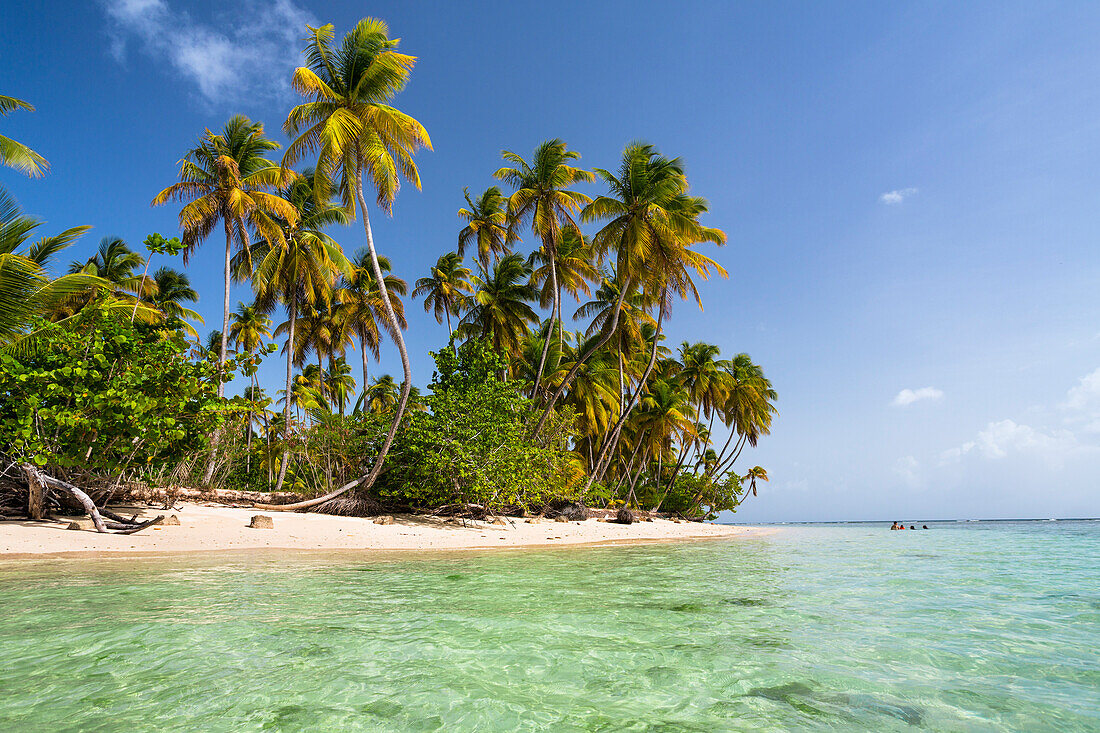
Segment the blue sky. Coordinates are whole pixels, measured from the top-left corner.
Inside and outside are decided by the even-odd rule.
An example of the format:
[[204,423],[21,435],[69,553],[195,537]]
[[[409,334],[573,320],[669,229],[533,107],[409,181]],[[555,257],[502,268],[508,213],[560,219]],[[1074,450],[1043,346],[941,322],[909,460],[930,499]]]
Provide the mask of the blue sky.
[[[711,340],[728,356],[744,350],[763,365],[781,395],[775,430],[744,462],[766,466],[773,480],[737,514],[740,521],[1100,515],[1100,255],[1100,173],[1100,6],[1088,4],[684,3],[392,3],[185,3],[178,0],[107,0],[99,3],[6,6],[0,36],[5,92],[29,100],[39,109],[2,120],[3,133],[30,144],[49,158],[54,170],[39,181],[0,169],[0,182],[54,230],[79,224],[96,227],[69,255],[84,259],[103,235],[118,234],[137,246],[148,232],[176,233],[176,210],[147,206],[154,194],[174,180],[177,161],[202,132],[238,112],[263,121],[276,139],[294,97],[287,84],[306,23],[334,22],[341,33],[366,12],[384,18],[419,64],[397,104],[426,124],[436,149],[418,156],[425,190],[403,189],[391,219],[372,215],[379,246],[409,282],[455,245],[462,188],[484,189],[504,147],[527,153],[543,138],[563,137],[588,166],[613,167],[624,144],[641,138],[686,161],[693,189],[712,203],[708,223],[729,233],[729,245],[713,253],[731,275],[701,287],[706,313],[679,303],[669,324],[670,341]],[[211,240],[188,267],[209,325],[220,323],[220,244]],[[408,338],[418,384],[431,377],[427,350],[440,347],[447,333],[412,302]],[[339,235],[349,252],[364,244],[357,225]],[[373,372],[401,374],[392,348]],[[262,374],[274,390],[280,366],[273,362]]]

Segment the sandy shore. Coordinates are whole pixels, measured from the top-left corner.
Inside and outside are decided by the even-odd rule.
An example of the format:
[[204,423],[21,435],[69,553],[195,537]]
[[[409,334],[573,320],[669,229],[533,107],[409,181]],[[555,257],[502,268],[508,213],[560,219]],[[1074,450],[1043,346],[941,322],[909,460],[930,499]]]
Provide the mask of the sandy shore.
[[[505,518],[505,525],[476,521],[445,520],[430,517],[397,515],[393,524],[377,524],[371,519],[312,514],[265,512],[255,509],[185,503],[170,512],[146,508],[118,511],[125,514],[139,513],[144,520],[163,513],[178,517],[179,525],[155,526],[133,535],[98,534],[93,530],[68,530],[64,524],[0,521],[0,557],[9,559],[21,556],[132,553],[181,553],[250,549],[325,550],[453,550],[542,546],[581,545],[751,537],[769,533],[766,529],[659,520],[622,525],[592,519],[582,522],[556,522],[552,520]],[[250,518],[258,513],[273,518],[273,529],[250,529]]]

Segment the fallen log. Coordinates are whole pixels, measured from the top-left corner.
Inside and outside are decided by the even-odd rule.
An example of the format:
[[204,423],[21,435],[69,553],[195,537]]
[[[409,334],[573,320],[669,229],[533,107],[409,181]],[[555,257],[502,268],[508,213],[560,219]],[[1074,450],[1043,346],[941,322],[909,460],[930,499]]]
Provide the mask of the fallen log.
[[115,534],[127,535],[134,534],[146,528],[160,524],[164,521],[165,517],[164,515],[159,515],[153,519],[131,526],[126,527],[119,531],[115,532]]
[[33,477],[47,486],[63,490],[67,492],[77,499],[91,518],[97,531],[101,533],[108,533],[107,528],[101,515],[91,498],[82,490],[68,482],[62,481],[40,471],[30,464],[22,464],[22,468],[28,476],[28,480]]

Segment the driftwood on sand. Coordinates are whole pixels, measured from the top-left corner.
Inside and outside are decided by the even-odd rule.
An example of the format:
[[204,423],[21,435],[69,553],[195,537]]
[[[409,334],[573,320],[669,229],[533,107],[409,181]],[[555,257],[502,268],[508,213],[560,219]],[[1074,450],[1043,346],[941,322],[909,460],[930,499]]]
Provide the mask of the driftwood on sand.
[[[90,518],[98,533],[133,534],[146,528],[163,522],[165,518],[163,514],[144,522],[138,522],[136,517],[128,519],[105,509],[101,511],[88,494],[79,487],[50,475],[27,463],[18,464],[27,482],[28,495],[27,502],[27,515],[34,520],[45,520],[50,488],[64,493],[76,501]],[[114,521],[108,523],[104,519],[104,514]]]

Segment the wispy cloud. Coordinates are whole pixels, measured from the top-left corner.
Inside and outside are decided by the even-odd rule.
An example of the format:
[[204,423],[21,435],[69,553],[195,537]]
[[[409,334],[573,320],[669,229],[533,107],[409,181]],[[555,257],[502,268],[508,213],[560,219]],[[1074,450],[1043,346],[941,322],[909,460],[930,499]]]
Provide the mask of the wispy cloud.
[[1081,410],[1100,405],[1100,367],[1077,381],[1079,383],[1068,391],[1066,400],[1061,406],[1067,409],[1074,410]]
[[880,195],[879,200],[883,203],[889,205],[894,205],[902,203],[906,199],[918,193],[918,189],[911,187],[909,188],[899,189],[886,192]]
[[892,400],[891,405],[898,407],[905,407],[922,400],[938,400],[942,398],[944,394],[941,390],[930,386],[916,389],[902,389]]
[[195,85],[202,96],[210,102],[232,101],[255,96],[282,97],[290,94],[289,80],[292,69],[298,65],[307,23],[312,23],[311,15],[288,0],[248,0],[242,4],[234,4],[232,14],[219,19],[218,23],[197,21],[185,10],[171,6],[166,0],[106,0],[105,9],[111,25],[112,53],[120,63],[125,61],[131,43],[152,59],[167,61],[176,73]]
[[1024,424],[1018,424],[1010,418],[995,422],[991,422],[976,436],[975,440],[965,442],[957,447],[949,449],[942,454],[943,460],[957,460],[964,456],[972,453],[991,460],[1004,458],[1014,453],[1033,453],[1051,462],[1058,463],[1069,454],[1086,447],[1081,445],[1074,434],[1067,430],[1060,430],[1045,432]]

